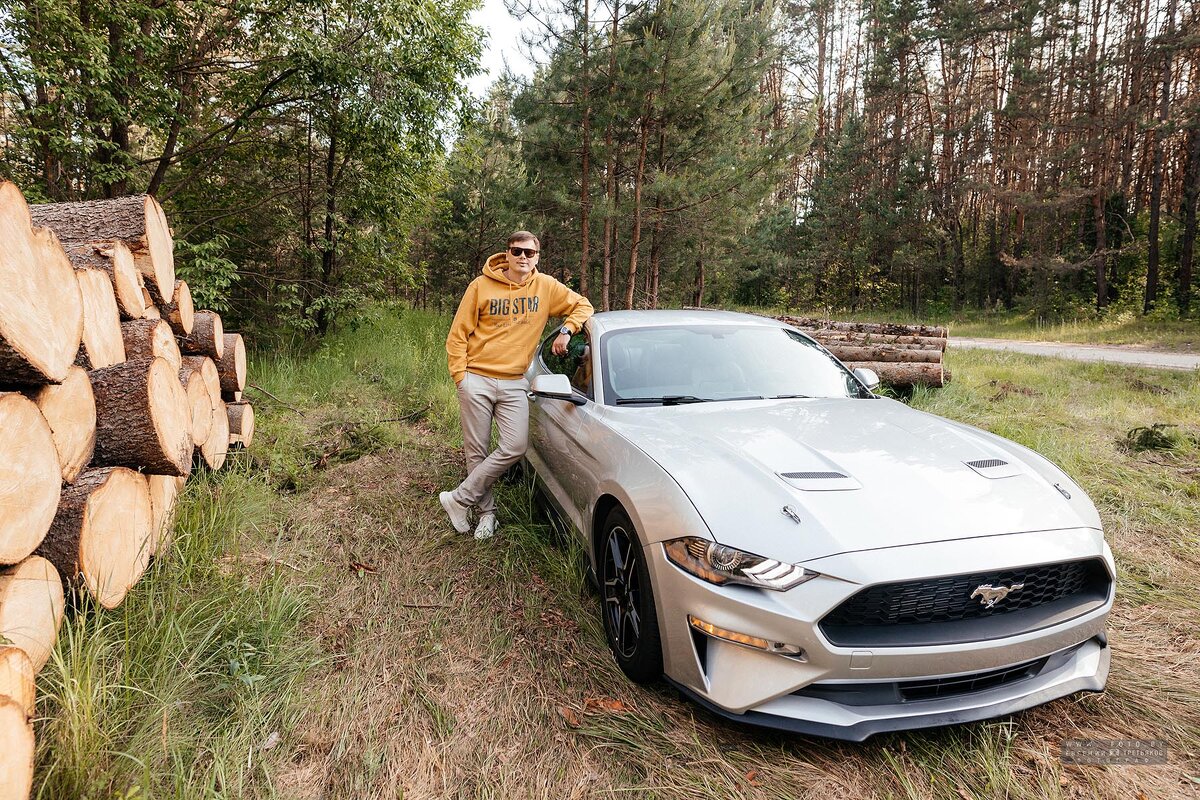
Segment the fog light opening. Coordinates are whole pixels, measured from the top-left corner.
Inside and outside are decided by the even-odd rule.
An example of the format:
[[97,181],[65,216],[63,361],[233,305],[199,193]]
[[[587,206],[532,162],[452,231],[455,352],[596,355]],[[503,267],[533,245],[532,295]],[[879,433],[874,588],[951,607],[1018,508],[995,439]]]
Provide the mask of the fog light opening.
[[718,639],[765,652],[786,656],[802,662],[807,660],[804,650],[798,645],[779,642],[774,642],[758,637],[725,629],[714,625],[689,614],[688,619],[691,628],[713,638]]

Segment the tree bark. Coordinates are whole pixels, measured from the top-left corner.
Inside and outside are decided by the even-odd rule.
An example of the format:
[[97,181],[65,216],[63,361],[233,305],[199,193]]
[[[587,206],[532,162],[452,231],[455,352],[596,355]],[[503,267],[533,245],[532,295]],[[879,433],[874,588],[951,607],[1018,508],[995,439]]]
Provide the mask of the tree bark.
[[72,483],[92,459],[95,445],[96,415],[95,402],[87,371],[78,366],[72,367],[62,384],[44,386],[37,389],[25,390],[24,394],[36,404],[43,418],[49,426],[61,471],[61,480],[66,483]]
[[190,413],[186,395],[176,372],[164,358],[140,358],[111,367],[94,371],[89,374],[96,400],[97,422],[97,441],[93,465],[99,467],[120,466],[143,470],[149,473],[185,476],[190,472],[193,445],[190,427]]
[[802,329],[819,329],[863,333],[881,334],[892,336],[918,336],[943,339],[947,337],[947,329],[941,326],[909,325],[894,323],[869,323],[843,322],[810,318],[802,318],[787,316],[777,316],[776,319]]
[[877,373],[883,383],[896,387],[927,386],[934,388],[942,388],[948,380],[948,372],[944,371],[943,364],[937,363],[854,362],[846,362],[846,366],[851,369],[860,368],[869,368]]
[[161,207],[150,195],[132,195],[114,199],[37,205],[30,208],[34,224],[53,229],[62,241],[74,244],[97,243],[102,244],[118,240],[123,242],[133,255],[135,266],[142,275],[155,303],[159,304],[173,293],[175,278],[172,235]]
[[628,283],[626,288],[625,305],[626,309],[633,309],[634,295],[635,294],[642,221],[641,198],[645,169],[652,98],[652,95],[648,95],[641,118],[639,129],[639,155],[634,184],[634,204],[628,275]]
[[587,296],[589,288],[590,266],[589,238],[590,234],[590,148],[591,140],[590,75],[589,71],[590,7],[589,0],[584,0],[583,7],[581,50],[582,62],[582,101],[583,113],[581,134],[582,138],[580,208],[580,223],[581,257],[579,286],[581,295]]
[[805,329],[805,332],[822,344],[833,343],[856,346],[886,345],[896,347],[900,346],[921,349],[946,350],[947,338],[866,333],[828,329]]
[[1167,30],[1161,42],[1163,49],[1163,62],[1160,104],[1157,126],[1150,131],[1153,141],[1153,159],[1151,171],[1150,214],[1148,237],[1147,274],[1143,308],[1143,314],[1150,314],[1157,302],[1159,275],[1159,235],[1162,193],[1165,128],[1169,117],[1174,29],[1174,19],[1177,7],[1177,0],[1169,0],[1167,8]]
[[49,560],[68,584],[82,584],[103,608],[112,609],[121,603],[129,590],[143,574],[149,561],[152,518],[149,489],[146,477],[134,470],[117,467],[88,470],[73,484],[64,488],[58,512],[37,553]]
[[1186,316],[1190,309],[1191,287],[1194,271],[1194,256],[1197,231],[1197,206],[1200,193],[1200,107],[1193,111],[1193,118],[1187,134],[1186,163],[1184,174],[1184,183],[1182,213],[1184,223],[1180,251],[1180,263],[1177,278],[1177,291],[1178,303],[1181,314]]
[[884,345],[868,346],[848,346],[832,343],[824,345],[834,356],[846,363],[855,362],[942,363],[942,351],[927,349],[911,349],[903,347],[892,347]]
[[35,403],[18,393],[0,393],[0,522],[0,565],[18,563],[32,553],[50,526],[57,504],[62,475],[52,431]]
[[0,636],[26,653],[36,674],[42,669],[54,647],[65,606],[63,584],[55,567],[43,557],[33,555],[14,566],[0,569]]
[[224,351],[224,332],[221,318],[216,312],[204,310],[195,312],[192,331],[189,335],[180,337],[178,344],[181,351],[190,355],[205,355],[218,361],[222,358]]
[[180,369],[182,356],[174,334],[168,322],[160,319],[139,319],[121,323],[121,331],[127,358],[131,360],[136,358],[157,357],[163,358],[176,370]]
[[0,186],[0,318],[0,384],[33,384],[56,383],[64,379],[77,354],[83,331],[83,307],[73,269],[53,232],[33,229],[26,200],[13,183],[3,182]]

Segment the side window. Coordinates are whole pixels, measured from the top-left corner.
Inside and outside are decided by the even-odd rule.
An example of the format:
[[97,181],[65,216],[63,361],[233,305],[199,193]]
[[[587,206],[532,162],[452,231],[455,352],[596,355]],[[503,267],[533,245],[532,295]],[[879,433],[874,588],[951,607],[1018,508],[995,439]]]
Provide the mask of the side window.
[[556,336],[552,334],[541,346],[541,358],[551,372],[567,375],[574,389],[590,398],[594,396],[592,388],[592,363],[590,345],[585,332],[581,331],[575,334],[570,338],[566,355],[559,356],[552,353],[552,346]]

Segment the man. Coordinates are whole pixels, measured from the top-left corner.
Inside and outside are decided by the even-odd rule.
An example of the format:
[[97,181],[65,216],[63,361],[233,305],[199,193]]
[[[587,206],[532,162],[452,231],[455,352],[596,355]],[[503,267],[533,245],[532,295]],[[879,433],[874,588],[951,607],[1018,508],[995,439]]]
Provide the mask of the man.
[[[579,330],[594,311],[589,301],[550,276],[537,272],[540,244],[536,236],[525,230],[511,234],[506,252],[494,254],[486,262],[480,275],[470,284],[459,305],[446,342],[449,370],[457,386],[468,477],[452,491],[440,492],[439,499],[458,533],[470,531],[469,511],[476,506],[480,515],[474,534],[476,539],[488,539],[496,532],[495,501],[491,489],[496,480],[525,453],[528,439],[528,381],[522,376],[531,361],[540,336],[550,317],[567,316],[552,346],[554,354],[565,354],[571,335]],[[498,449],[488,454],[493,419],[499,431]]]

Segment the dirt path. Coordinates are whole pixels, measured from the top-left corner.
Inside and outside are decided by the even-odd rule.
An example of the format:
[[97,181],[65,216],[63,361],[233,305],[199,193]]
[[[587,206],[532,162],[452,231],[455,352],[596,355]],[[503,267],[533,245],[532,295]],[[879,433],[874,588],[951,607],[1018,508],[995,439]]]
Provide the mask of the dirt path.
[[1099,345],[1047,342],[1034,342],[999,339],[979,339],[950,337],[948,345],[952,348],[974,348],[1011,351],[1033,355],[1053,357],[1092,362],[1108,362],[1136,366],[1178,370],[1200,370],[1200,355],[1157,350],[1134,345]]

